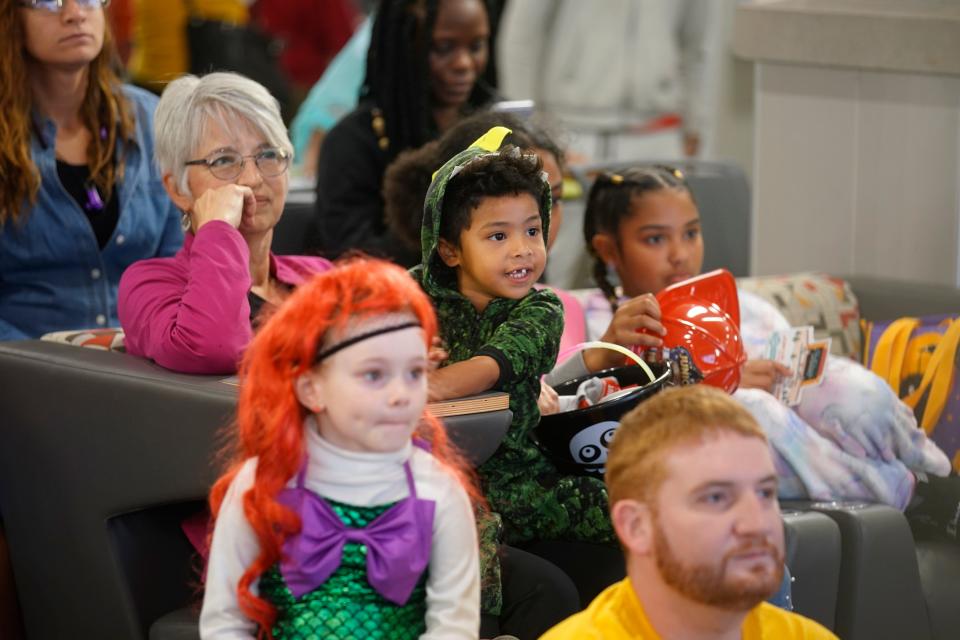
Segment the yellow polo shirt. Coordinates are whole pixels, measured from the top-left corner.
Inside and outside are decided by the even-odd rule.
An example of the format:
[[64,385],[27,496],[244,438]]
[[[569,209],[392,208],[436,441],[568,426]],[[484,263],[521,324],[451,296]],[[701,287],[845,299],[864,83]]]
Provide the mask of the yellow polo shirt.
[[[609,587],[596,597],[587,609],[565,620],[548,631],[540,640],[656,640],[661,638],[652,627],[628,579],[623,580]],[[815,621],[766,603],[762,603],[749,612],[743,623],[742,640],[836,640],[837,636]]]

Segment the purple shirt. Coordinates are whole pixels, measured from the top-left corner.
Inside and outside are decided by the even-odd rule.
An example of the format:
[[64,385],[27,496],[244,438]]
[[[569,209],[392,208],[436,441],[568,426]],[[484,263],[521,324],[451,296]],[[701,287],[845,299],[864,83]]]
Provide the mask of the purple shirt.
[[[213,221],[204,225],[196,234],[186,233],[183,247],[174,257],[143,260],[132,265],[122,276],[119,287],[118,315],[125,334],[126,349],[129,353],[150,358],[167,369],[194,374],[233,374],[252,335],[248,295],[252,282],[249,270],[249,249],[241,234],[225,221]],[[304,256],[277,256],[270,254],[270,272],[280,282],[294,287],[332,266],[327,259]]]

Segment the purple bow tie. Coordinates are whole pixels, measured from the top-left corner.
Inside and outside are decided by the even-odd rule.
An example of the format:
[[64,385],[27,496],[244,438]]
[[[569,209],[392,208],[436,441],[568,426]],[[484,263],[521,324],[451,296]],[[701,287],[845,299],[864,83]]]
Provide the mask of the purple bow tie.
[[347,528],[323,498],[304,488],[284,489],[278,496],[278,501],[298,513],[302,521],[301,533],[287,539],[284,545],[284,556],[280,566],[282,576],[294,597],[298,598],[324,583],[341,564],[344,544],[349,541],[364,544],[367,548],[367,574],[370,585],[387,600],[399,605],[405,604],[430,560],[435,502],[418,498],[412,495],[398,502],[363,528]]

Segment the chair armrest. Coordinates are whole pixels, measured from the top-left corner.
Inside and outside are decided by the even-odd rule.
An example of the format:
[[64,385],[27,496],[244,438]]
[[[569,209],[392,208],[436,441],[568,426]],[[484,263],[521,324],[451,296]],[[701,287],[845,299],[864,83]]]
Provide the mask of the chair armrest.
[[859,304],[861,317],[872,321],[889,320],[904,316],[915,316],[952,313],[960,314],[960,289],[947,285],[911,282],[870,276],[841,276],[850,286],[856,297]]

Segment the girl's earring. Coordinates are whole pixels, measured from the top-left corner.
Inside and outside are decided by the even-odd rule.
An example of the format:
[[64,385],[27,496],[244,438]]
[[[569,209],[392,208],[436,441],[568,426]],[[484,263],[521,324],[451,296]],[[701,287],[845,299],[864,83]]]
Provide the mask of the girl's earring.
[[611,262],[606,263],[607,280],[614,286],[620,286],[620,279],[615,264]]

